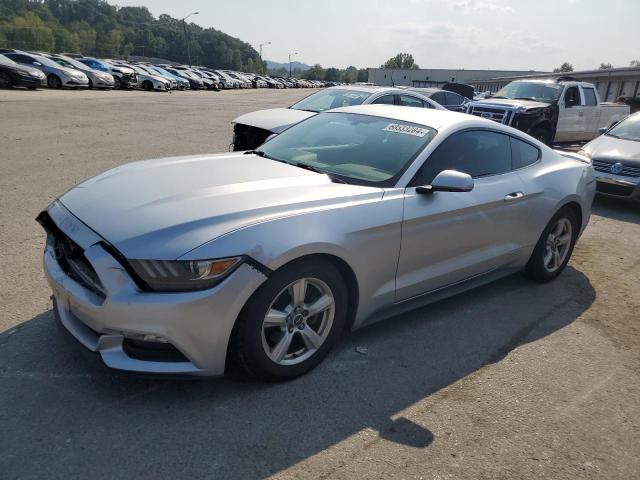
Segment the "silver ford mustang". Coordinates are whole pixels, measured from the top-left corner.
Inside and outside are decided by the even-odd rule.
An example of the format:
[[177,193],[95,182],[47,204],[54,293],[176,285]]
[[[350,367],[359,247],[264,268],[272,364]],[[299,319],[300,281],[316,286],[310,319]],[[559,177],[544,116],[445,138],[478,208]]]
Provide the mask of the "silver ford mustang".
[[263,379],[286,379],[305,373],[321,361],[346,328],[357,328],[523,269],[533,281],[551,281],[564,270],[577,239],[588,222],[596,185],[593,168],[583,156],[558,154],[520,131],[472,116],[440,110],[368,105],[343,108],[319,114],[294,126],[252,152],[195,156],[145,161],[119,167],[80,184],[57,199],[37,218],[48,233],[44,257],[44,268],[54,295],[54,309],[61,322],[82,345],[100,354],[107,366],[129,371],[219,376],[231,361]]

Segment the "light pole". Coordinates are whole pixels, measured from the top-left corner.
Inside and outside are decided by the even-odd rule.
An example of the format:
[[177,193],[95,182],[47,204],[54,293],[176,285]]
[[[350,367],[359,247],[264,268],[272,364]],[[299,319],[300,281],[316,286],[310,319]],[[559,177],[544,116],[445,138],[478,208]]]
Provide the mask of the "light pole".
[[299,52],[294,52],[289,54],[289,60],[290,74],[289,78],[293,77],[292,76],[292,68],[291,57],[299,54],[297,53]]
[[186,21],[190,16],[199,14],[200,13],[196,11],[191,13],[185,17],[180,20],[183,22],[183,25],[185,40],[187,47],[188,58],[189,66],[191,66],[191,61],[190,50],[189,39],[187,34]]
[[265,42],[260,44],[259,47],[260,67],[260,73],[264,73],[263,68],[263,46],[267,45],[271,45],[271,44],[270,40],[269,42]]

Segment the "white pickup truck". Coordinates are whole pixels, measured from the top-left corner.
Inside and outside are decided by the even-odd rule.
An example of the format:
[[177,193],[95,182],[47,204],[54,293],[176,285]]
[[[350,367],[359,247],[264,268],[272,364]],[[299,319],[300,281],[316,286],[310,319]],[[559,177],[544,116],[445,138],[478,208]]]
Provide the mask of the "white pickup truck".
[[530,79],[513,81],[501,89],[492,98],[468,103],[467,113],[496,121],[511,126],[527,133],[546,144],[551,145],[555,142],[564,142],[585,141],[593,139],[601,128],[608,128],[630,114],[629,105],[600,102],[596,88],[593,84],[561,78],[559,79]]

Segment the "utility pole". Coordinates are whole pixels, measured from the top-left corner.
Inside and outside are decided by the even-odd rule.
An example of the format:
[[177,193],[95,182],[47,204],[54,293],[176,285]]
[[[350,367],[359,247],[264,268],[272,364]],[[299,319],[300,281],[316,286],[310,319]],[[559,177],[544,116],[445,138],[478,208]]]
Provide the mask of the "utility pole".
[[191,66],[191,59],[190,50],[189,39],[187,34],[186,21],[190,16],[199,14],[199,12],[193,12],[180,20],[183,22],[183,26],[185,39],[187,50],[189,66]]
[[292,64],[291,57],[299,54],[297,53],[299,52],[294,52],[289,54],[289,69],[290,73],[289,78],[293,77],[292,76]]
[[265,73],[263,70],[263,46],[272,44],[271,43],[269,40],[269,42],[261,43],[259,46],[260,67],[259,71],[263,74]]

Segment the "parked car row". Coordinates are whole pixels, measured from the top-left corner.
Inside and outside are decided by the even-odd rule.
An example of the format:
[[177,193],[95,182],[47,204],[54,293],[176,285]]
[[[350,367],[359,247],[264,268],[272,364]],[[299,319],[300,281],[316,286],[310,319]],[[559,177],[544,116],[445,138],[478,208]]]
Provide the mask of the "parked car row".
[[36,88],[45,86],[56,89],[63,88],[130,89],[139,88],[149,91],[168,91],[176,89],[209,90],[256,88],[319,88],[327,86],[325,82],[254,74],[228,70],[170,64],[155,64],[140,62],[135,63],[116,59],[102,59],[70,53],[64,54],[54,54],[46,52],[30,52],[11,49],[0,49],[0,88],[19,87]]
[[234,151],[255,150],[268,140],[300,122],[327,110],[364,104],[382,104],[463,112],[518,129],[550,147],[554,142],[592,140],[576,155],[590,160],[595,170],[598,192],[609,195],[631,198],[640,200],[640,112],[629,116],[629,106],[624,104],[601,103],[592,84],[570,80],[546,80],[524,81],[519,80],[508,85],[489,101],[470,101],[458,94],[442,90],[399,87],[380,87],[368,85],[353,85],[328,88],[304,98],[290,107],[264,110],[244,114],[234,120],[231,147]]

